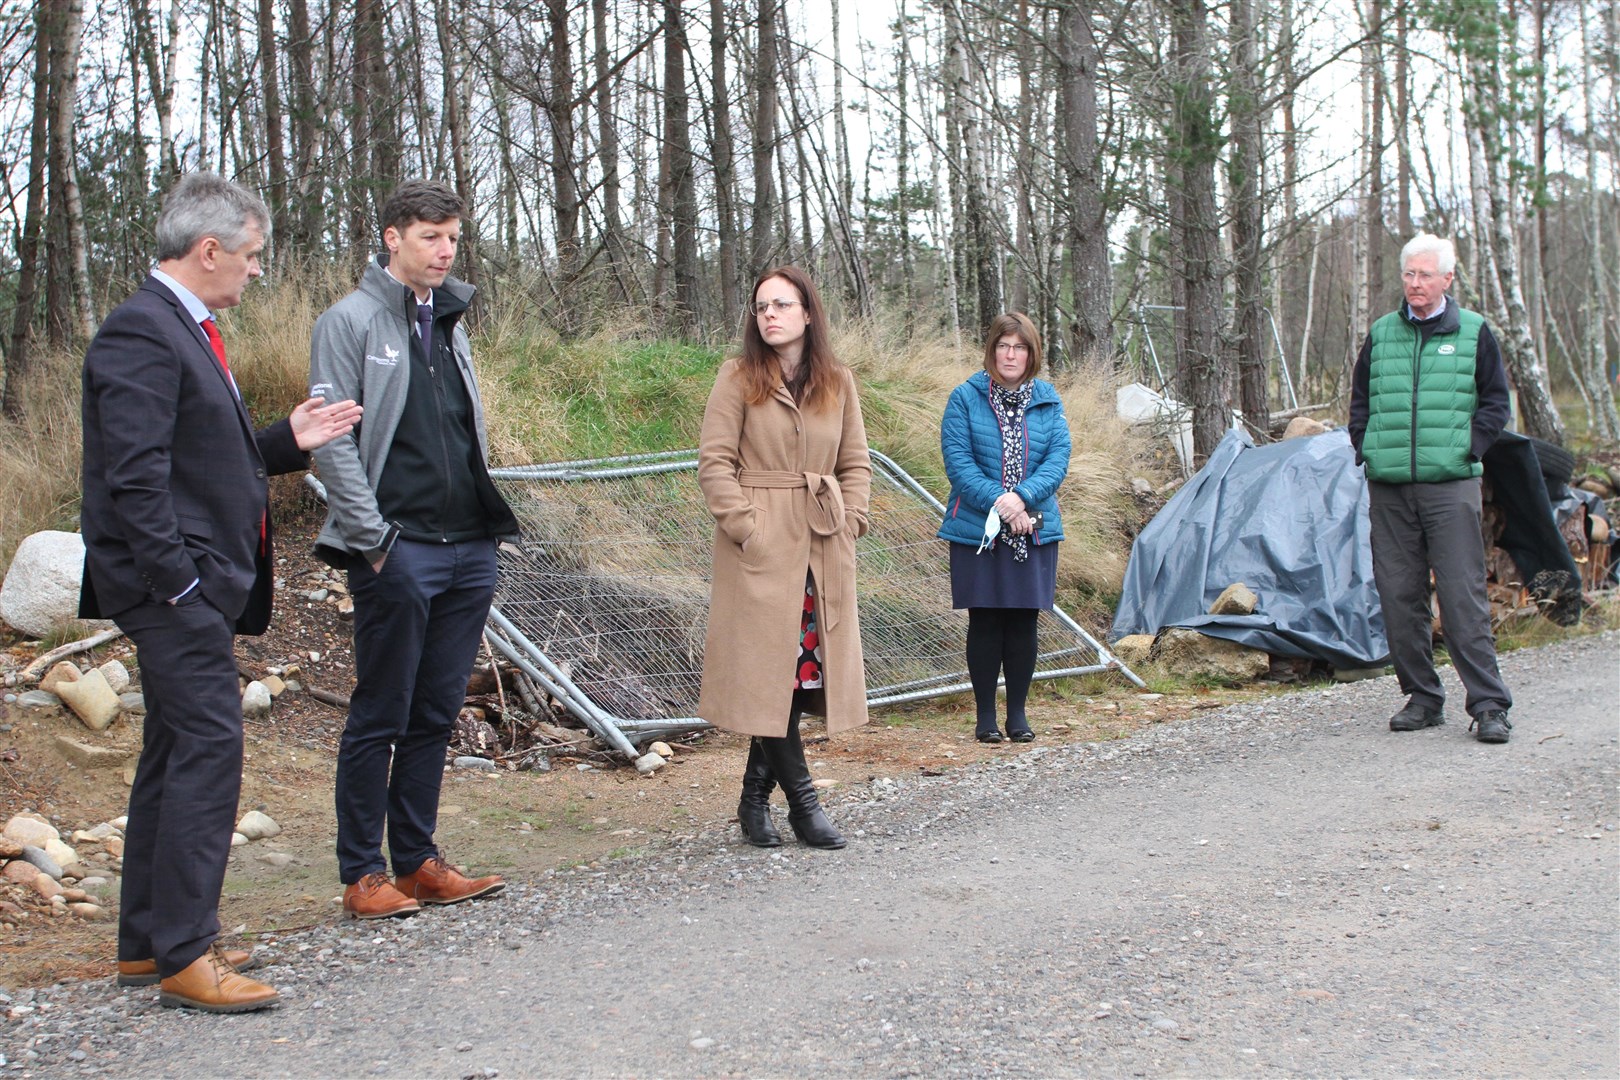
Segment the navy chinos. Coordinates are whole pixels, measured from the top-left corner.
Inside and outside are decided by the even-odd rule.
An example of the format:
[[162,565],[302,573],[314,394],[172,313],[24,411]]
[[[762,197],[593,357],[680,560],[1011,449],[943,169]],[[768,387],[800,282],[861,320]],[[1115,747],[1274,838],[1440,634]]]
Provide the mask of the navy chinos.
[[347,575],[355,606],[354,637],[356,683],[340,748],[336,781],[337,848],[342,882],[349,885],[386,868],[381,851],[385,825],[390,859],[396,876],[411,873],[438,853],[433,841],[447,747],[482,636],[496,585],[496,541],[488,538],[446,543],[416,542],[400,538],[377,573],[357,555]]

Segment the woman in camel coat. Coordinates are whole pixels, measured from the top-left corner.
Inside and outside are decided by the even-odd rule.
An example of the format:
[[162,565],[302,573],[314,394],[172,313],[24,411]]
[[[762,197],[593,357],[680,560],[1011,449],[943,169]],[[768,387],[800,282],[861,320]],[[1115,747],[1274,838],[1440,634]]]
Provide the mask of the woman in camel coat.
[[798,722],[801,711],[825,715],[829,733],[850,729],[867,721],[864,674],[855,586],[855,540],[866,531],[871,468],[854,375],[830,354],[825,312],[811,280],[796,267],[780,267],[759,277],[740,355],[723,364],[705,411],[700,441],[699,484],[716,523],[711,596],[698,715],[718,727],[753,737],[738,814],[744,833],[758,847],[782,843],[769,816],[769,793],[780,782],[789,801],[789,822],[800,840],[815,847],[843,847],[844,841],[825,818],[805,763]]

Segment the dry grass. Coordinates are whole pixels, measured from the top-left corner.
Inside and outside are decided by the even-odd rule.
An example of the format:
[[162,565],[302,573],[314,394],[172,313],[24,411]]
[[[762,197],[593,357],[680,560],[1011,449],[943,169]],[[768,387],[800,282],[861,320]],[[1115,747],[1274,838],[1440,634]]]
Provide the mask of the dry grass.
[[[473,344],[495,463],[516,464],[694,447],[703,409],[724,349],[656,338],[639,312],[617,311],[588,338],[565,343],[534,318],[534,306],[522,285],[508,282],[480,312]],[[1067,540],[1062,549],[1060,582],[1068,605],[1103,606],[1118,590],[1138,513],[1128,493],[1128,477],[1140,469],[1144,448],[1140,438],[1113,417],[1112,379],[1085,373],[1055,379],[1065,401],[1075,446],[1071,472],[1060,494]],[[869,439],[942,498],[947,488],[937,447],[939,418],[950,391],[979,367],[978,345],[942,337],[908,338],[897,318],[842,322],[835,331],[834,351],[858,373]],[[75,528],[79,485],[78,356],[59,355],[46,362],[30,397],[28,424],[0,429],[0,483],[18,495],[0,509],[0,567],[24,535],[45,527]],[[340,268],[316,266],[292,270],[248,292],[244,304],[221,318],[235,375],[258,424],[286,414],[307,392],[309,335],[319,313],[353,287],[353,277]],[[296,483],[278,483],[277,512],[284,513]]]
[[79,359],[69,354],[44,350],[37,358],[38,365],[24,390],[25,418],[22,422],[0,421],[0,491],[6,494],[0,501],[0,568],[7,567],[18,544],[31,533],[49,528],[76,532],[81,486],[81,424],[79,404]]

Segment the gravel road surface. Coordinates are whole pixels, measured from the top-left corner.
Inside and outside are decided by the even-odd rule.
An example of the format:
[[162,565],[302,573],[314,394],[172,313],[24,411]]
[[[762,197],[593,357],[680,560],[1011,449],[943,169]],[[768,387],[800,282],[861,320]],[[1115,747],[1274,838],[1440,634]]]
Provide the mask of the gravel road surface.
[[0,1075],[247,1076],[1229,1076],[1270,1075],[1615,1077],[1620,1074],[1620,879],[1617,875],[1620,633],[1507,655],[1503,669],[1517,697],[1512,743],[1486,747],[1467,734],[1460,687],[1448,670],[1448,723],[1430,731],[1393,735],[1385,722],[1401,702],[1389,677],[1209,712],[1120,742],[1048,748],[938,778],[883,779],[834,796],[832,816],[852,841],[844,852],[748,849],[732,826],[672,843],[597,871],[557,872],[492,899],[385,924],[335,923],[275,939],[260,975],[283,991],[279,1009],[217,1018],[158,1008],[155,989],[116,990],[105,980],[0,996]]

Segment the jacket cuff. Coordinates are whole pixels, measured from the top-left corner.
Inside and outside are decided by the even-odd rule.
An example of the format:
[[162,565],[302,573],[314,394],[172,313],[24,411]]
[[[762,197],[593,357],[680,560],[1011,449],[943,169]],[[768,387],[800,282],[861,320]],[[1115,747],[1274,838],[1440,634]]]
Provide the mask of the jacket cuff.
[[382,539],[376,547],[363,551],[362,554],[368,563],[375,564],[389,553],[397,540],[401,531],[399,525],[387,521]]

